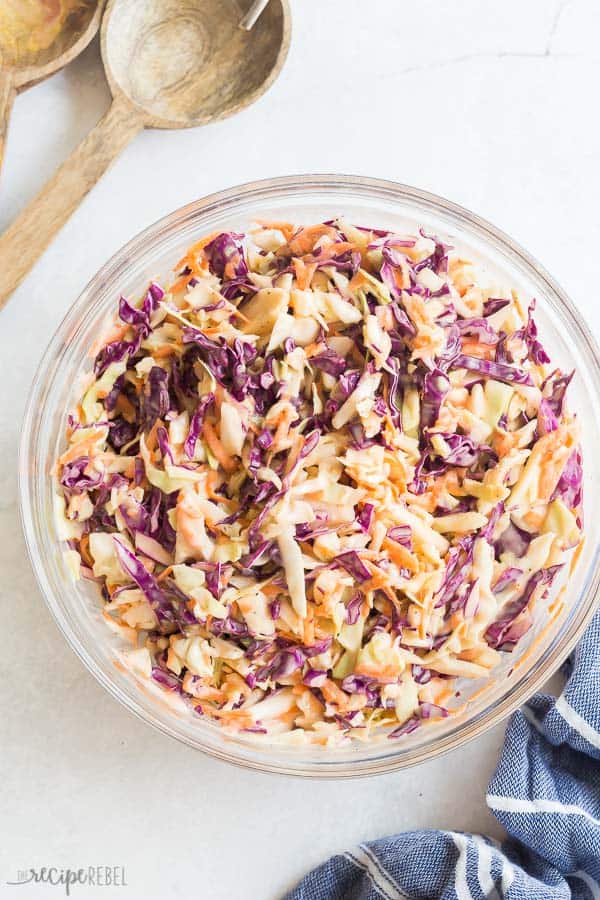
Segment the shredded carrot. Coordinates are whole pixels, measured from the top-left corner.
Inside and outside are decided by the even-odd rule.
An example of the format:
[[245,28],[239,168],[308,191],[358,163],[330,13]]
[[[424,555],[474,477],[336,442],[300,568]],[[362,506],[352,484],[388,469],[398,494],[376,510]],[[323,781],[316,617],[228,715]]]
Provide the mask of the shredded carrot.
[[122,391],[117,395],[117,400],[115,406],[115,412],[123,416],[128,422],[134,422],[136,417],[136,410],[135,408],[127,396]]
[[462,270],[470,266],[470,263],[466,260],[459,258],[450,258],[448,265],[448,270],[453,279],[454,284],[458,291],[460,296],[464,296],[471,285],[471,283],[463,277],[461,277]]
[[438,705],[443,706],[444,702],[450,699],[454,693],[452,689],[446,687],[441,689],[434,694],[434,702]]
[[414,573],[418,572],[418,562],[409,550],[397,542],[387,538],[383,542],[383,546],[392,560],[401,568],[405,568]]
[[334,258],[343,254],[349,251],[353,251],[357,249],[357,245],[355,243],[338,241],[328,245],[323,246],[320,251],[318,256],[318,260]]
[[202,328],[204,334],[207,336],[215,336],[217,337],[221,335],[222,330],[220,325],[216,326]]
[[279,417],[275,434],[274,434],[272,447],[274,450],[282,445],[289,433],[289,427],[295,416],[295,413],[286,408],[283,408]]
[[308,344],[305,348],[304,347],[307,358],[309,358],[323,351],[324,347],[324,343],[321,341]]
[[362,272],[359,269],[354,275],[350,281],[348,287],[350,291],[359,289],[368,283],[368,281]]
[[236,468],[235,460],[226,453],[217,435],[215,428],[209,421],[205,421],[203,425],[203,436],[211,452],[226,472],[233,472]]
[[178,293],[188,286],[188,282],[192,276],[191,272],[190,274],[182,275],[171,284],[168,289],[170,293]]
[[307,263],[302,258],[294,257],[293,262],[297,286],[299,290],[306,290],[310,285],[313,276],[317,268],[317,262]]
[[135,474],[135,461],[132,457],[123,472],[124,477],[132,479]]
[[572,575],[578,563],[582,553],[586,539],[583,535],[572,556],[571,561],[569,568],[569,574]]
[[303,623],[303,639],[306,645],[310,646],[315,642],[315,633],[314,614],[311,603],[309,604],[307,617]]
[[201,251],[218,236],[221,232],[217,231],[213,231],[205,236],[190,247],[188,253],[196,255]]
[[91,568],[93,566],[94,562],[93,558],[90,551],[89,544],[89,533],[84,533],[81,538],[79,544],[79,552],[83,561],[85,565]]
[[98,436],[93,432],[89,437],[77,442],[70,447],[59,457],[58,462],[59,466],[63,466],[75,460],[85,456],[93,456],[97,450],[98,444]]
[[176,264],[175,269],[178,270],[188,267],[192,270],[191,273],[184,277],[188,280],[194,274],[198,274],[202,267],[197,257],[200,252],[216,237],[221,233],[216,231],[207,235],[190,247],[184,257]]
[[335,240],[337,233],[333,227],[322,224],[318,224],[301,228],[288,243],[288,249],[291,254],[295,256],[301,256],[306,254],[313,250],[316,243],[322,236],[328,236]]
[[157,437],[158,427],[164,427],[164,423],[159,419],[157,419],[148,433],[145,439],[146,446],[151,453],[155,450],[158,444]]
[[296,634],[283,627],[277,626],[277,635],[294,642],[298,642],[298,634]]
[[176,351],[174,345],[166,344],[158,348],[153,351],[153,358],[158,359],[167,358],[175,354]]
[[546,508],[544,507],[541,509],[531,509],[522,517],[525,524],[534,531],[539,531],[544,521],[546,514]]
[[282,221],[273,221],[261,219],[256,219],[257,224],[261,225],[264,229],[281,231],[287,242],[291,239],[295,231],[295,226],[290,223]]
[[370,580],[363,585],[364,589],[369,591],[382,590],[391,601],[396,600],[396,594],[393,587],[390,583],[388,578],[381,570],[373,571],[372,568]]
[[205,485],[205,490],[208,498],[222,502],[223,498],[223,495],[216,492],[216,487],[217,489],[220,476],[216,471],[209,469],[204,483]]
[[164,569],[156,578],[157,581],[160,582],[169,576],[170,576],[173,570],[173,566],[171,565]]
[[109,343],[123,339],[129,327],[127,324],[115,324],[108,334],[104,333],[95,340],[90,347],[88,352],[90,357],[96,357],[99,352]]
[[516,444],[518,439],[513,432],[507,432],[497,431],[492,440],[492,444],[493,448],[500,458],[507,456]]
[[486,360],[493,360],[495,353],[495,346],[481,342],[465,339],[463,339],[461,349],[463,354]]
[[327,678],[321,689],[323,695],[328,702],[336,704],[342,709],[346,709],[349,698],[338,686],[334,681],[329,678]]
[[566,589],[566,585],[563,585],[559,591],[555,599],[549,604],[548,609],[549,613],[553,613],[559,607],[563,605],[565,599]]

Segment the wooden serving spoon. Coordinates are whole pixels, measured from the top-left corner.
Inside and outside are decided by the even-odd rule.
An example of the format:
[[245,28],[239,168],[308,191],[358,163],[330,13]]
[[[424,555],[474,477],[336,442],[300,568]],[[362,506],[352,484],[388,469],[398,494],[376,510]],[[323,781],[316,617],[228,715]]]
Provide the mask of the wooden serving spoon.
[[12,104],[17,92],[43,80],[58,71],[82,52],[96,34],[100,25],[104,0],[65,0],[57,7],[58,17],[53,21],[39,1],[40,16],[37,30],[35,26],[38,0],[33,0],[20,7],[19,0],[13,0],[15,11],[11,10],[10,3],[2,7],[0,21],[0,169],[2,165],[4,148]]
[[[0,309],[63,225],[119,153],[144,127],[179,128],[201,125],[233,114],[254,101],[274,81],[283,64],[290,42],[290,16],[288,0],[272,0],[253,29],[246,32],[239,27],[240,8],[235,0],[109,0],[101,29],[102,58],[114,100],[109,110],[53,177],[0,238]],[[251,7],[250,0],[244,0],[242,13]]]

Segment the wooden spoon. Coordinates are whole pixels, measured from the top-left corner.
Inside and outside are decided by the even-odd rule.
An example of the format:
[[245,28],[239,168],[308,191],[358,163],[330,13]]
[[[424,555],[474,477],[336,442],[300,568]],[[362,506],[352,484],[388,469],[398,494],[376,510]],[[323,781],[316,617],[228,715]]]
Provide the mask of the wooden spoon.
[[[16,93],[52,75],[76,57],[90,42],[98,30],[105,0],[63,0],[60,8],[63,13],[57,20],[31,17],[36,5],[35,1],[19,6],[20,0],[13,0],[15,7],[14,13],[9,4],[1,10],[0,25],[0,169],[2,165],[5,141],[11,109]],[[44,6],[40,3],[40,10],[44,16]],[[40,23],[37,30],[34,23]]]
[[[273,82],[282,67],[290,42],[290,17],[288,0],[272,0],[251,32],[239,28],[240,8],[235,0],[109,0],[102,25],[101,36],[102,58],[113,97],[111,108],[48,183],[0,238],[0,309],[55,235],[114,159],[142,128],[177,128],[196,126],[229,116],[253,102]],[[244,0],[242,13],[250,7],[250,0]]]

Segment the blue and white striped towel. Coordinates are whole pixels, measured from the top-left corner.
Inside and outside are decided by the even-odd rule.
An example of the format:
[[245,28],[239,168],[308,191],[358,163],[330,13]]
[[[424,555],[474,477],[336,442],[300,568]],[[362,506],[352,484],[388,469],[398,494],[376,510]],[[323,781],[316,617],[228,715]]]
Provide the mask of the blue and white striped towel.
[[539,694],[512,717],[507,730],[504,748],[486,799],[489,807],[510,836],[501,846],[487,837],[455,832],[425,831],[407,832],[375,841],[334,857],[307,875],[285,900],[459,900],[600,900],[600,615],[599,611],[568,664],[570,677],[559,699]]

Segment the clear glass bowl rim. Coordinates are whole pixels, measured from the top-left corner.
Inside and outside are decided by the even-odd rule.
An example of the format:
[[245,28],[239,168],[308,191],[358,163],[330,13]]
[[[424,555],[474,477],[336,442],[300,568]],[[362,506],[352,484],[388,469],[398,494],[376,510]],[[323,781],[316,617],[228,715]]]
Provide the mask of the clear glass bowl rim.
[[460,729],[428,745],[403,752],[399,743],[397,753],[380,759],[334,761],[325,757],[295,760],[283,754],[277,759],[278,747],[244,754],[229,751],[234,745],[208,746],[201,740],[192,740],[163,718],[152,714],[120,687],[114,672],[108,673],[97,665],[75,633],[72,623],[61,608],[46,572],[36,528],[36,497],[29,467],[40,436],[36,424],[36,404],[53,375],[59,371],[62,351],[73,325],[93,301],[95,295],[107,281],[116,279],[138,255],[158,248],[161,240],[190,221],[218,210],[234,209],[240,201],[273,199],[281,202],[322,190],[338,192],[349,199],[358,194],[367,195],[372,199],[403,200],[450,217],[465,225],[480,238],[500,248],[508,257],[517,258],[521,265],[544,284],[546,299],[566,317],[585,355],[596,392],[600,397],[600,351],[583,318],[563,289],[538,261],[510,237],[492,224],[461,206],[437,195],[402,183],[358,175],[306,174],[279,177],[250,182],[208,195],[165,216],[139,233],[113,255],[90,281],[66,314],[51,339],[34,376],[26,405],[19,454],[20,514],[30,561],[46,604],[68,643],[87,668],[109,693],[141,719],[166,734],[208,754],[239,766],[271,773],[324,778],[348,778],[382,774],[423,762],[460,746],[498,724],[524,703],[553,674],[572,651],[593,615],[600,596],[600,559],[597,554],[578,618],[556,636],[553,645],[545,648],[544,665],[533,668],[495,706],[486,708],[475,720],[467,720]]

